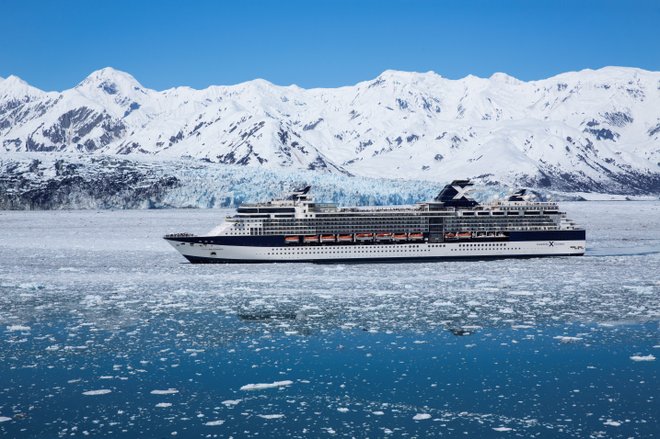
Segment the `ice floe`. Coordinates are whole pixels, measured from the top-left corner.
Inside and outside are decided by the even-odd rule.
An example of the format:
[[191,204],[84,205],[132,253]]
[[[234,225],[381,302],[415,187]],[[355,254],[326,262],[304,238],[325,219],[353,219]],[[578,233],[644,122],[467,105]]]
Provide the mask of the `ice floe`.
[[417,421],[430,419],[433,417],[429,414],[425,413],[419,413],[415,415],[414,415],[412,419]]
[[636,362],[642,362],[655,361],[656,357],[651,354],[643,356],[644,355],[634,355],[630,357],[630,359]]
[[16,324],[14,325],[10,325],[6,326],[6,330],[9,332],[26,332],[31,330],[30,326]]
[[239,404],[242,400],[243,399],[236,399],[234,400],[225,400],[221,402],[224,405],[228,407],[232,407]]
[[93,396],[109,394],[113,391],[109,389],[100,389],[98,390],[94,390],[86,391],[82,392],[83,395],[88,396]]
[[179,391],[177,389],[173,388],[167,388],[169,389],[159,390],[152,390],[150,393],[150,394],[155,395],[166,395],[179,393]]
[[512,428],[501,426],[503,427],[494,427],[493,430],[499,432],[507,432],[512,430]]
[[582,337],[570,336],[557,336],[553,337],[553,338],[560,341],[560,343],[576,343],[582,341],[583,339]]
[[276,381],[271,383],[267,383],[247,384],[241,387],[240,390],[247,391],[252,391],[289,386],[293,384],[293,381],[289,380],[284,380],[282,381]]
[[275,419],[279,419],[285,417],[285,415],[283,414],[259,414],[258,417],[269,420]]

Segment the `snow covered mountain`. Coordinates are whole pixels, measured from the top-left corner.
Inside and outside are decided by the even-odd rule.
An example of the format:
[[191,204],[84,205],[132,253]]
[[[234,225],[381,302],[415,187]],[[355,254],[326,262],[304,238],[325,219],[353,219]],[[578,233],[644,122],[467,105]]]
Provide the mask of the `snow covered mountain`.
[[618,193],[660,193],[660,73],[631,68],[611,67],[567,73],[543,80],[524,82],[501,73],[485,78],[470,76],[453,81],[432,73],[385,72],[373,80],[335,89],[303,89],[296,86],[277,86],[261,79],[232,86],[213,86],[203,90],[180,87],[162,91],[147,90],[130,75],[110,68],[96,71],[71,90],[44,93],[14,76],[0,80],[0,155],[9,157],[15,152],[41,152],[54,154],[125,155],[169,159],[188,157],[211,162],[271,169],[295,169],[369,177],[401,178],[442,182],[455,178],[473,177],[484,183],[524,186],[561,191],[584,191]]

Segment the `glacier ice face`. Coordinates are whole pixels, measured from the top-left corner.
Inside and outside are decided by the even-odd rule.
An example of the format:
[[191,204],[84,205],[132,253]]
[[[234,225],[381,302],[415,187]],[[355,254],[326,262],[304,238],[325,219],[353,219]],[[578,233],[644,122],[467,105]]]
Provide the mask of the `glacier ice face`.
[[[55,155],[35,153],[13,153],[6,157],[0,156],[0,209],[22,210],[71,209],[213,208],[235,206],[245,202],[263,201],[278,197],[293,189],[312,184],[314,197],[319,201],[336,203],[344,206],[365,205],[408,205],[435,198],[443,184],[433,181],[349,176],[339,173],[324,173],[292,169],[269,170],[261,168],[203,162],[192,159],[163,160],[136,156],[96,155]],[[488,201],[505,196],[513,189],[497,184],[480,184],[473,195],[479,202]],[[545,190],[535,190],[533,194],[542,200],[549,199],[561,200],[590,198],[595,194],[577,194],[557,193]]]

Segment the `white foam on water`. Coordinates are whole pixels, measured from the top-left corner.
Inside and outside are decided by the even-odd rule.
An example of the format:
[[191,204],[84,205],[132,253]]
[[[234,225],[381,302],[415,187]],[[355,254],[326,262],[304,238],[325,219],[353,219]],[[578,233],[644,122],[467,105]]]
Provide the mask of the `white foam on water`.
[[97,390],[92,390],[83,392],[82,394],[86,396],[92,396],[103,395],[108,394],[112,392],[110,389],[101,389]]
[[413,416],[413,420],[419,421],[420,420],[426,420],[431,418],[432,416],[429,414],[425,414],[419,413],[421,414],[415,414],[417,415]]
[[336,409],[338,410],[336,411],[343,413],[349,412],[349,409],[345,407],[340,407]]
[[630,359],[636,362],[649,361],[655,361],[656,357],[654,355],[650,354],[645,356],[638,355],[634,355],[630,357]]
[[11,421],[13,419],[9,417],[0,416],[0,423],[3,422]]
[[248,384],[241,387],[240,390],[246,391],[250,391],[266,389],[272,388],[283,387],[293,384],[293,381],[287,380],[278,381],[271,383],[266,383]]
[[617,427],[621,426],[621,422],[616,421],[609,419],[608,420],[603,423],[603,424],[608,426]]
[[385,414],[383,411],[373,411],[372,414],[377,416],[381,416]]
[[172,403],[165,402],[161,402],[156,404],[155,407],[160,408],[164,408],[171,407],[172,405]]
[[161,390],[152,390],[150,393],[154,395],[166,395],[179,393],[180,392],[176,389],[172,388],[167,388],[169,389]]
[[204,424],[206,426],[221,426],[226,421],[222,420],[215,420],[213,421],[209,421]]

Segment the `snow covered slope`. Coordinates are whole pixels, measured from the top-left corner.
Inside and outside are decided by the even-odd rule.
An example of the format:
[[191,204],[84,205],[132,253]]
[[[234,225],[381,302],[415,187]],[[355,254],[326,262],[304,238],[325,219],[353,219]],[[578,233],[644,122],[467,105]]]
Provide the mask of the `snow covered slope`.
[[391,177],[444,182],[454,178],[474,177],[486,184],[495,183],[565,191],[623,193],[660,193],[660,73],[631,68],[609,67],[601,69],[566,73],[545,80],[523,82],[499,72],[488,79],[471,76],[451,81],[436,74],[387,71],[373,80],[334,89],[303,89],[296,86],[279,87],[261,79],[233,86],[213,86],[203,90],[180,87],[163,91],[145,89],[129,74],[106,68],[93,73],[74,88],[60,92],[43,92],[12,76],[0,80],[0,154],[7,158],[14,152],[80,153],[98,155],[116,154],[168,159],[188,157],[212,162],[271,169],[295,169],[370,177]]

